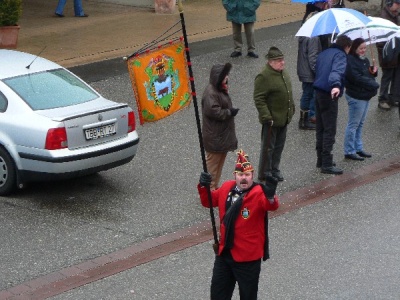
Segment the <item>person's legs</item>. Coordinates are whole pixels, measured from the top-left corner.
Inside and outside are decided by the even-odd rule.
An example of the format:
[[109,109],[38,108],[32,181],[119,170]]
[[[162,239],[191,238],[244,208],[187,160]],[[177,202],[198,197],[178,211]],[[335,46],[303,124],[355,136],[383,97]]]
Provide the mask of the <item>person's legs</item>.
[[233,37],[234,45],[234,51],[236,52],[240,52],[241,54],[243,42],[242,41],[242,35],[241,31],[242,25],[237,23],[232,22]]
[[216,256],[213,271],[211,283],[211,300],[230,300],[232,297],[236,282],[235,278],[230,265],[233,261],[232,258],[227,257],[224,255],[222,256]]
[[208,172],[210,173],[212,177],[212,181],[210,187],[211,190],[215,190],[218,186],[222,171],[222,170],[227,153],[207,152],[206,153],[206,163]]
[[299,129],[315,129],[315,125],[309,122],[309,119],[315,115],[315,111],[314,107],[315,105],[315,101],[313,83],[307,82],[303,82],[302,85],[302,91],[303,89],[302,95],[300,101],[300,110]]
[[394,73],[394,69],[392,68],[382,68],[382,74],[379,93],[378,99],[379,103],[378,102],[378,107],[384,110],[388,110],[390,109],[389,98],[389,87],[392,81]]
[[59,0],[55,12],[58,15],[63,15],[63,11],[67,0]]
[[74,10],[75,16],[84,16],[84,12],[82,6],[82,0],[74,0]]
[[355,144],[356,152],[358,152],[363,151],[362,132],[366,117],[368,113],[369,103],[369,101],[358,100],[361,102],[359,106],[360,106],[360,110],[362,113],[358,128],[357,129],[355,139]]
[[322,143],[324,129],[322,120],[321,115],[321,110],[320,106],[321,96],[319,92],[315,92],[316,99],[315,103],[316,113],[316,144],[317,160],[316,167],[319,168],[322,166],[322,153],[323,141]]
[[245,23],[244,26],[245,36],[246,34],[247,48],[248,52],[253,52],[255,51],[255,47],[254,30],[254,23],[252,22],[250,23]]
[[400,65],[399,65],[394,69],[393,76],[393,77],[390,88],[390,95],[391,93],[390,101],[392,105],[394,105],[398,106],[398,105],[400,101]]
[[331,154],[335,140],[337,120],[338,110],[338,100],[332,100],[330,93],[318,91],[316,95],[317,113],[317,143],[316,147],[317,151],[317,156],[320,152],[321,158],[321,172],[331,174],[340,174],[344,171],[333,166],[333,155]]
[[323,142],[322,155],[322,168],[327,167],[332,167],[332,152],[335,141],[336,132],[337,128],[338,104],[338,100],[334,100],[330,99],[330,94],[328,99],[324,100],[325,108],[322,112],[322,118],[324,126]]
[[347,126],[345,131],[344,146],[344,155],[355,154],[357,150],[356,147],[357,139],[356,135],[362,119],[364,113],[365,101],[367,104],[367,101],[359,100],[353,98],[346,94],[345,95],[346,99],[348,103],[348,121]]
[[239,288],[240,300],[257,300],[259,276],[261,269],[261,259],[259,260],[249,262],[235,263],[233,267],[233,272],[236,279],[238,283]]
[[315,90],[313,89],[312,97],[310,101],[309,110],[309,121],[312,118],[316,119],[315,118]]
[[[306,111],[312,110],[311,109],[311,101],[313,101],[314,96],[314,92],[313,83],[311,82],[302,82],[302,95],[300,101],[300,109]],[[313,110],[314,112],[314,107]]]
[[274,142],[273,149],[271,165],[272,163],[272,175],[278,179],[279,181],[283,181],[283,178],[280,172],[279,166],[280,166],[281,157],[284,147],[286,139],[287,130],[287,126],[283,126],[285,127],[277,127],[274,131],[274,139],[273,137]]
[[265,173],[267,172],[271,172],[272,170],[272,157],[274,141],[273,133],[274,129],[273,127],[267,125],[263,125],[262,127],[261,138],[261,146],[259,162],[258,173],[258,177],[259,181],[265,181]]
[[215,187],[217,188],[219,185],[219,183],[221,176],[224,164],[227,154],[228,153],[218,153],[219,156],[217,168],[217,171],[215,175]]

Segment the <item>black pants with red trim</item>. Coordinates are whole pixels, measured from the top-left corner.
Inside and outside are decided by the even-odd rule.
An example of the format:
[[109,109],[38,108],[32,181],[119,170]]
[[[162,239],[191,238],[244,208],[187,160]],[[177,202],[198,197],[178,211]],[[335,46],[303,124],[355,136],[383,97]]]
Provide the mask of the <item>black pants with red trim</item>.
[[261,268],[261,259],[255,261],[245,262],[235,262],[232,257],[230,251],[224,251],[221,256],[216,256],[211,283],[211,300],[230,300],[232,297],[236,282],[238,282],[240,298],[242,300],[256,300],[257,298],[259,277]]

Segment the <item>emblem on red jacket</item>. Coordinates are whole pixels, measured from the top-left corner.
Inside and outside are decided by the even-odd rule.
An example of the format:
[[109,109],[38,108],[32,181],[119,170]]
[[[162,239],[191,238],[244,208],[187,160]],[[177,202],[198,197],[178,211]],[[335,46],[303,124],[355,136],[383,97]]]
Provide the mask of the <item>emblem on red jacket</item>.
[[250,210],[249,210],[245,207],[242,211],[241,209],[241,214],[244,219],[245,219],[249,218],[250,214]]

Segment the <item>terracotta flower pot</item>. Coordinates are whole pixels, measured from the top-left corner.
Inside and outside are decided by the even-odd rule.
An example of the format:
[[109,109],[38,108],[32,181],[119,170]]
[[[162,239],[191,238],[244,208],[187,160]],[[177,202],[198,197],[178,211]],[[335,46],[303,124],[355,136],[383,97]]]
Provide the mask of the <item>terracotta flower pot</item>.
[[18,35],[20,27],[21,26],[16,25],[14,26],[6,26],[0,27],[0,48],[14,49],[17,48]]

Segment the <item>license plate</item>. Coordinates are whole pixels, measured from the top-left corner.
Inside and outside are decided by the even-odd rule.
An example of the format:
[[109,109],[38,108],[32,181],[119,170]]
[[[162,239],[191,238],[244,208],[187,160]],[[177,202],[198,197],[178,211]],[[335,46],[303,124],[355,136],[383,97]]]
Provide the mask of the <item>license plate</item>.
[[112,135],[116,133],[116,130],[115,123],[111,124],[109,124],[104,126],[87,129],[85,131],[86,140],[91,140],[101,138]]

